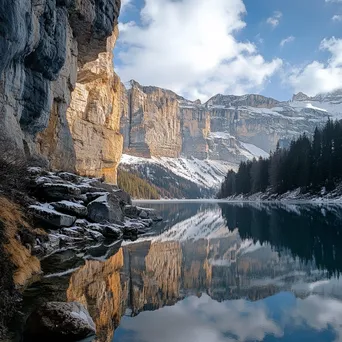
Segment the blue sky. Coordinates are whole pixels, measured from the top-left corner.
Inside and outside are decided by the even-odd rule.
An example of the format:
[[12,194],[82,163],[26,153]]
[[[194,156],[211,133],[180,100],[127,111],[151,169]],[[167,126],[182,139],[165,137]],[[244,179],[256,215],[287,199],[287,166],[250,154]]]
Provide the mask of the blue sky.
[[293,93],[302,91],[310,95],[342,88],[342,0],[165,0],[125,0],[119,20],[121,33],[115,51],[115,66],[124,83],[132,78],[143,84],[159,86],[171,89],[193,100],[199,98],[204,101],[217,93],[232,94],[257,93],[283,100],[290,99]]

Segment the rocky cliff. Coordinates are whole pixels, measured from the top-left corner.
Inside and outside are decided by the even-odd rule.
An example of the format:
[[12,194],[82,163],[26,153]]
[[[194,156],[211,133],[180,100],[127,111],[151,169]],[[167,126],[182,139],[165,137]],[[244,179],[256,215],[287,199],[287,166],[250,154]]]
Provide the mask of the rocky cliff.
[[122,116],[121,132],[125,134],[124,152],[135,156],[152,157],[177,157],[217,160],[238,163],[243,160],[266,155],[269,151],[274,149],[279,140],[290,140],[304,132],[311,133],[317,125],[324,123],[329,117],[341,117],[342,111],[336,99],[340,93],[310,98],[303,94],[295,95],[292,101],[282,102],[259,95],[250,94],[242,96],[224,95],[218,94],[203,104],[199,101],[189,101],[170,91],[154,87],[145,87],[132,80],[126,96],[127,109]]
[[251,94],[240,96],[217,94],[203,104],[199,101],[190,101],[168,90],[143,86],[132,80],[127,90],[123,90],[121,122],[121,132],[124,136],[124,157],[121,162],[124,169],[138,173],[141,177],[146,178],[156,186],[170,192],[168,184],[180,184],[179,176],[189,184],[189,191],[172,192],[174,198],[195,198],[208,196],[208,188],[212,191],[219,185],[229,169],[237,169],[240,162],[250,159],[268,156],[269,152],[274,149],[279,141],[281,147],[287,147],[292,139],[304,133],[311,135],[316,127],[324,125],[328,118],[342,119],[341,91],[309,97],[302,93],[293,96],[292,100],[283,102],[259,95]]
[[63,0],[27,0],[15,1],[5,0],[0,3],[0,48],[2,52],[0,59],[0,111],[2,119],[0,123],[0,131],[7,145],[14,148],[23,155],[30,156],[38,154],[47,158],[52,168],[74,171],[96,176],[105,174],[110,182],[116,182],[116,166],[121,154],[122,139],[119,133],[119,125],[120,81],[113,71],[112,60],[112,49],[118,34],[116,26],[120,8],[120,0],[77,1]]

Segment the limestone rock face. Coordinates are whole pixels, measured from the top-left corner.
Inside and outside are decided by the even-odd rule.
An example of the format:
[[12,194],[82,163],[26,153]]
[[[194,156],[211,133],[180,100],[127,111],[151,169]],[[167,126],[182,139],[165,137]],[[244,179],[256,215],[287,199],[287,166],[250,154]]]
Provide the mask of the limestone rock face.
[[125,142],[125,148],[135,155],[144,157],[157,156],[178,157],[181,152],[182,143],[181,132],[181,120],[178,99],[180,97],[171,91],[153,87],[142,87],[136,81],[131,81],[131,89],[128,90],[129,112],[129,120],[127,120],[126,112],[122,113],[123,119],[122,132],[128,133],[129,138]]
[[[113,47],[117,34],[116,27],[121,0],[76,1],[62,0],[25,0],[17,1],[5,0],[0,3],[0,48],[2,52],[0,58],[0,131],[2,136],[10,146],[29,156],[36,153],[46,156],[53,168],[58,169],[83,171],[85,159],[83,150],[79,146],[84,141],[79,141],[80,134],[86,134],[84,143],[96,137],[89,155],[92,164],[89,173],[108,175],[109,181],[115,182],[115,164],[121,152],[121,136],[117,133],[119,124],[119,111],[115,106],[120,104],[114,94],[115,89],[119,89],[120,82],[114,75],[112,64],[108,62],[111,56],[106,53],[107,49]],[[74,115],[73,125],[70,129],[66,114],[71,100],[71,92],[77,87],[77,94],[87,93],[78,100],[85,101],[88,106],[83,118],[86,124],[75,119],[80,113]],[[105,110],[103,103],[109,99],[110,108]],[[88,85],[83,88],[75,83],[78,78],[81,85]],[[98,96],[99,106],[94,103]],[[98,145],[104,143],[101,151]],[[100,82],[109,84],[100,86]],[[73,96],[74,104],[77,96]],[[96,153],[98,161],[94,161]],[[90,130],[89,125],[94,125]]]
[[304,132],[312,133],[317,125],[321,125],[325,123],[329,116],[338,117],[340,110],[339,106],[342,96],[340,91],[329,94],[323,94],[311,98],[302,93],[295,95],[292,100],[282,102],[260,95],[250,94],[242,96],[226,95],[217,94],[203,104],[199,101],[190,101],[170,91],[154,87],[141,86],[136,81],[131,81],[131,86],[122,97],[122,104],[126,110],[121,110],[121,132],[125,135],[124,148],[125,153],[140,157],[178,157],[215,160],[229,162],[237,164],[241,161],[261,156],[266,157],[269,151],[274,149],[279,141],[286,146],[291,140]]
[[180,110],[182,122],[182,154],[187,157],[194,157],[200,159],[208,159],[209,147],[206,140],[210,131],[210,113],[199,103],[189,103],[189,101],[181,101],[180,104]]
[[113,58],[113,50],[118,34],[117,26],[111,37],[107,39],[106,52],[100,53],[95,61],[87,62],[79,69],[77,82],[75,90],[72,94],[72,98],[70,106],[67,112],[67,117],[74,143],[73,144],[76,156],[76,170],[83,175],[92,176],[105,176],[106,180],[111,183],[116,183],[117,166],[121,157],[123,140],[120,129],[121,91],[122,91],[120,79],[114,72],[112,64]]

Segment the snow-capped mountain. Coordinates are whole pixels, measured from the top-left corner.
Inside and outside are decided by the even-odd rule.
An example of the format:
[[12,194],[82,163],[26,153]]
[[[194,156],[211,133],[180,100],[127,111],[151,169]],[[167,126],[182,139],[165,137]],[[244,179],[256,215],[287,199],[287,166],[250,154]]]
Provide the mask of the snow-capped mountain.
[[338,119],[342,118],[342,91],[310,97],[302,93],[297,94],[289,101],[281,102],[274,99],[252,94],[242,96],[224,95],[218,94],[203,104],[199,101],[189,101],[171,91],[155,87],[145,87],[132,80],[130,87],[122,97],[123,106],[121,130],[125,137],[122,167],[137,173],[159,187],[168,182],[172,182],[172,187],[185,188],[190,186],[191,190],[175,197],[199,197],[208,195],[208,189],[217,189],[229,168],[236,169],[241,161],[267,156],[279,141],[282,146],[286,146],[294,138],[304,133],[312,134],[315,128],[324,124],[329,118]]

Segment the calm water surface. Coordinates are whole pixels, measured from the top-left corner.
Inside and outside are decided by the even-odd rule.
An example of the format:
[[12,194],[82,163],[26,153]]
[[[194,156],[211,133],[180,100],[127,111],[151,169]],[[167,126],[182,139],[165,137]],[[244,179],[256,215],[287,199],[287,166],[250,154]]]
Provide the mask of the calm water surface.
[[[132,243],[124,243],[101,259],[88,261],[71,274],[47,278],[27,291],[26,302],[28,307],[37,301],[37,297],[54,289],[54,295],[86,304],[97,326],[98,341],[133,342],[180,342],[283,341],[342,341],[342,283],[339,278],[342,267],[342,210],[339,206],[281,205],[264,205],[158,202],[151,204],[143,204],[157,209],[165,220],[156,227],[153,233]],[[75,264],[75,258],[63,256],[68,260]],[[86,257],[78,255],[79,260]]]

